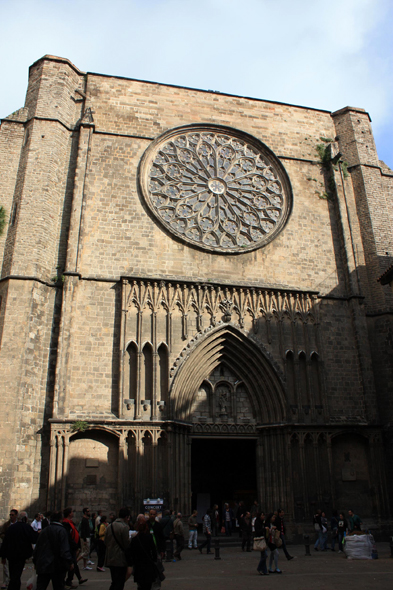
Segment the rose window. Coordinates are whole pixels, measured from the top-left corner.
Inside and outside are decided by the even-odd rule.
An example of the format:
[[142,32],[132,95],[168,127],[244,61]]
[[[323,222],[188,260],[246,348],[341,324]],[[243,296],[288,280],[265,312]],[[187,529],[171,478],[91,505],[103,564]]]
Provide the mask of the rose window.
[[283,227],[289,215],[291,204],[291,190],[285,171],[278,159],[264,145],[253,138],[228,129],[198,126],[175,130],[153,143],[145,154],[142,166],[141,183],[144,196],[149,207],[165,228],[183,240],[201,248],[215,252],[238,253],[255,249],[271,241]]

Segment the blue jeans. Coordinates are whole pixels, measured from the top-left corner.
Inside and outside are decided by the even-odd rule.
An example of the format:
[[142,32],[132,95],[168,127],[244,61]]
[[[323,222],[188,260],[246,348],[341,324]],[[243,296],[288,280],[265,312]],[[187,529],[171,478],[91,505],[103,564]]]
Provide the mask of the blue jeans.
[[226,536],[231,536],[232,532],[232,525],[231,521],[226,521],[225,519],[225,532]]
[[193,545],[195,549],[196,547],[197,549],[197,539],[198,531],[196,530],[189,530],[189,536],[188,547],[191,549]]
[[318,533],[318,537],[314,545],[314,548],[317,549],[319,544],[322,551],[323,547],[323,535],[322,528]]

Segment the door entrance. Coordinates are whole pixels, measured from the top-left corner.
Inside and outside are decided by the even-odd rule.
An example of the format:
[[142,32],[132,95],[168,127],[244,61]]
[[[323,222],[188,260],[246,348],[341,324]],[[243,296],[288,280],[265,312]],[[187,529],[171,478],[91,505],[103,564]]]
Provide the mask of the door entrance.
[[225,502],[233,503],[243,499],[247,507],[251,506],[253,501],[257,498],[256,455],[256,440],[244,439],[210,439],[193,439],[191,451],[191,470],[192,508],[200,511],[202,500],[206,508],[217,504],[221,510]]

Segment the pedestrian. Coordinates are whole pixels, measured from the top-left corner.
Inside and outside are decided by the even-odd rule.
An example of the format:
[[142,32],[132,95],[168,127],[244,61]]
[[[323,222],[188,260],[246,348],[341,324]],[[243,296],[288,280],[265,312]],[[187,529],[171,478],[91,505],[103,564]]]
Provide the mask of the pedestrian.
[[137,535],[132,538],[129,550],[130,563],[133,567],[133,571],[134,581],[137,585],[138,590],[150,590],[158,575],[156,563],[157,561],[157,549],[150,531],[149,525],[145,517],[142,514],[137,517],[136,527]]
[[353,510],[351,508],[348,512],[349,519],[348,520],[348,526],[349,532],[351,535],[361,531],[362,522],[359,516],[355,514]]
[[109,590],[123,590],[126,579],[128,564],[125,552],[128,550],[130,544],[129,531],[130,512],[128,508],[121,508],[119,512],[119,517],[111,524],[107,527],[104,540],[106,548],[105,565],[109,567],[111,575],[111,585]]
[[90,548],[89,559],[90,561],[92,557],[92,553],[95,549],[96,552],[96,544],[95,527],[95,522],[96,516],[97,516],[95,512],[93,512],[90,517],[90,522],[89,522],[91,534],[90,532]]
[[18,519],[16,523],[8,527],[1,548],[1,556],[3,565],[8,561],[10,578],[8,586],[8,590],[20,590],[21,584],[21,576],[27,559],[33,555],[33,546],[37,541],[38,535],[28,523],[27,525],[28,516],[25,511],[21,511],[18,515]]
[[70,550],[73,560],[74,567],[69,570],[65,584],[65,590],[71,590],[76,587],[72,582],[74,575],[77,577],[79,584],[83,584],[88,579],[82,579],[82,578],[77,561],[77,553],[80,548],[80,537],[73,521],[74,515],[73,508],[69,507],[64,510],[64,514],[62,524],[68,535]]
[[331,517],[331,549],[334,553],[335,549],[335,545],[336,541],[338,538],[338,514],[336,510],[334,510]]
[[[239,503],[236,513],[236,527],[239,527],[239,537],[242,538],[242,530],[240,525],[240,521],[243,516],[245,516],[246,512],[246,507],[245,509],[244,501],[240,500]],[[234,526],[233,529],[234,531]]]
[[348,527],[348,523],[343,512],[340,512],[338,522],[338,553],[343,553],[344,546],[343,548],[343,546],[345,537]]
[[181,560],[181,553],[184,548],[185,543],[184,534],[184,529],[183,524],[181,519],[182,517],[181,513],[179,512],[175,521],[174,522],[174,535],[176,543],[176,550],[173,555],[179,560]]
[[42,521],[42,530],[43,530],[50,525],[51,519],[51,511],[46,511],[43,516]]
[[245,514],[240,517],[239,523],[242,534],[242,551],[244,552],[246,547],[247,552],[251,552],[252,522],[250,512],[246,512]]
[[203,532],[206,538],[206,539],[198,548],[200,553],[202,554],[202,550],[206,545],[207,549],[207,554],[213,553],[210,551],[211,545],[211,531],[212,533],[211,524],[211,510],[209,509],[206,513],[203,519]]
[[321,544],[321,551],[327,551],[328,547],[327,548],[328,532],[328,521],[325,512],[321,512],[321,525],[322,529]]
[[[9,527],[17,522],[18,510],[14,509],[10,510],[9,518],[0,528],[0,538],[2,544],[6,533]],[[4,590],[8,587],[9,581],[9,567],[6,559],[4,564],[3,562],[3,583],[1,587]]]
[[219,508],[217,504],[216,503],[213,507],[212,512],[212,535],[216,537],[220,535],[220,513]]
[[223,520],[225,528],[225,535],[227,536],[231,536],[232,534],[232,524],[233,516],[234,514],[232,509],[230,508],[228,503],[225,503],[224,509],[223,512]]
[[32,521],[31,526],[35,532],[40,533],[42,529],[41,515],[40,513],[36,513],[34,517],[34,520]]
[[[157,557],[158,567],[162,568],[162,560],[165,554],[165,541],[163,533],[163,529],[161,523],[157,521],[157,511],[154,509],[150,509],[149,516],[148,525],[154,541],[156,547],[157,553]],[[153,589],[158,590],[161,586],[161,582],[157,571],[157,576],[153,584]],[[172,514],[173,526],[175,519]]]
[[[265,519],[265,515],[262,511],[261,513],[257,513],[255,521],[255,538],[262,538],[266,541],[266,532],[267,532]],[[260,575],[268,575],[267,567],[266,563],[267,559],[267,543],[265,549],[260,551],[260,559],[258,564],[257,569]]]
[[161,526],[164,539],[165,549],[167,546],[167,541],[170,541],[171,554],[173,554],[173,541],[174,537],[173,526],[173,521],[171,515],[171,510],[165,510],[164,515],[161,520]]
[[90,512],[89,508],[85,507],[82,512],[82,517],[79,528],[79,532],[81,541],[81,555],[79,559],[83,559],[83,570],[92,570],[91,565],[95,564],[89,559],[90,554],[90,545],[92,525],[90,519]]
[[[52,581],[53,590],[63,590],[65,574],[69,569],[74,567],[68,539],[68,533],[61,523],[62,517],[62,512],[56,512],[51,515],[51,524],[44,528],[39,536],[34,550],[33,559],[37,576],[37,590],[46,590],[50,582]],[[88,580],[84,580],[80,583],[83,583]]]
[[[274,573],[281,574],[282,572],[278,567],[278,561],[279,553],[277,545],[277,534],[280,540],[280,534],[277,528],[276,523],[276,515],[272,514],[267,520],[268,527],[268,531],[267,533],[268,537],[267,544],[270,550],[269,563],[269,573]],[[273,559],[275,563],[275,570],[272,570]]]
[[284,510],[281,508],[277,510],[278,515],[276,519],[276,524],[277,528],[280,532],[280,536],[282,541],[282,548],[286,557],[288,561],[293,559],[294,557],[290,555],[286,548],[285,537],[286,529],[284,521]]
[[191,548],[197,549],[198,545],[197,540],[198,532],[197,517],[198,513],[195,509],[192,514],[188,519],[189,533],[188,547],[191,551],[193,549]]
[[102,514],[100,521],[98,537],[97,553],[98,555],[97,572],[105,572],[104,563],[105,565],[105,555],[106,551],[105,538],[106,530],[108,525],[106,516]]
[[318,547],[319,545],[322,550],[322,542],[323,540],[322,533],[321,516],[322,512],[319,508],[313,518],[314,529],[318,536],[314,545],[314,550],[318,552]]

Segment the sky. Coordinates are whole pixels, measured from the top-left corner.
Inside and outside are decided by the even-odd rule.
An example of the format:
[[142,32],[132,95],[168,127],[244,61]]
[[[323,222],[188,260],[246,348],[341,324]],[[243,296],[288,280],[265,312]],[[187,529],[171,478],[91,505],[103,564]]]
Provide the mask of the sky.
[[23,106],[28,80],[28,66],[47,53],[68,58],[81,70],[230,93],[334,111],[349,105],[366,109],[371,117],[379,157],[393,169],[393,0],[94,0],[0,0],[0,119]]

